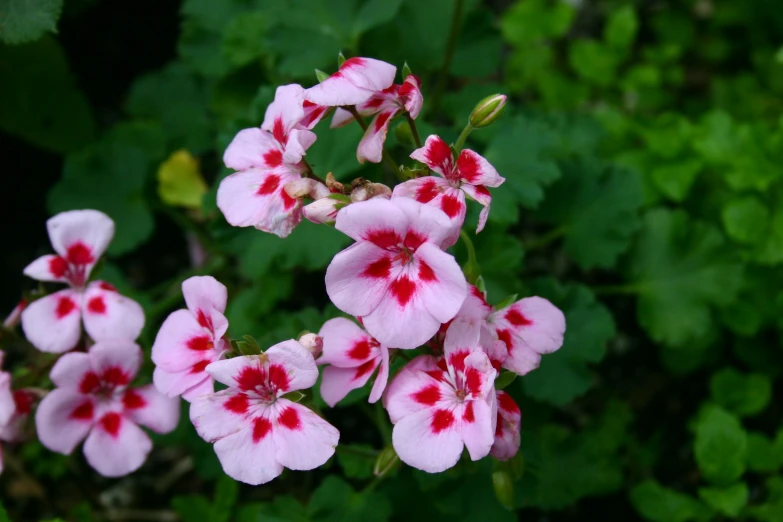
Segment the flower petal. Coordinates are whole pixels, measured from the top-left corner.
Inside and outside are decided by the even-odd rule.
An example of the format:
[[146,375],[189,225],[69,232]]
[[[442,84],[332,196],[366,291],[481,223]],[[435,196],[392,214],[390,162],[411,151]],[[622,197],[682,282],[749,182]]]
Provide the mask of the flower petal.
[[82,295],[73,290],[67,289],[49,295],[30,303],[22,313],[21,320],[22,328],[26,337],[35,347],[44,352],[63,353],[75,347],[79,340],[81,333],[81,313]]
[[283,467],[276,459],[276,450],[273,438],[270,433],[259,439],[260,430],[256,430],[252,424],[243,429],[221,439],[215,443],[214,448],[225,473],[234,479],[252,485],[257,485],[266,483],[274,479],[282,473]]
[[354,203],[345,207],[338,212],[335,227],[356,241],[371,241],[382,249],[394,246],[402,242],[409,226],[409,220],[404,212],[393,202],[384,198],[372,198],[366,201]]
[[490,212],[491,196],[488,190],[482,186],[474,186],[466,184],[461,185],[461,190],[484,207],[481,211],[476,233],[481,232],[485,226]]
[[460,421],[452,410],[444,408],[432,409],[428,408],[405,416],[395,424],[392,435],[392,442],[395,450],[402,461],[415,468],[431,473],[441,472],[456,465],[461,455],[464,445],[459,429]]
[[320,391],[323,400],[332,408],[351,391],[362,387],[365,385],[380,362],[380,357],[375,360],[369,361],[363,365],[351,368],[345,368],[333,366],[328,366],[323,370]]
[[440,377],[445,379],[446,373],[439,368],[434,357],[422,355],[415,358],[404,366],[402,370],[395,376],[389,384],[383,397],[383,404],[387,411],[392,423],[396,423],[402,418],[410,414],[441,404],[448,389]]
[[495,433],[495,440],[491,450],[491,455],[497,459],[505,461],[515,456],[519,449],[520,445],[520,437],[521,415],[519,408],[511,396],[505,392],[498,390],[497,395],[498,410],[497,413],[497,425]]
[[355,316],[362,316],[371,313],[386,296],[391,276],[389,269],[391,265],[391,254],[370,242],[359,242],[336,254],[327,268],[325,278],[326,290],[330,299],[340,310]]
[[465,401],[463,410],[461,430],[464,443],[468,450],[472,461],[476,461],[488,455],[495,439],[495,423],[493,417],[496,414],[486,400],[482,399],[471,401]]
[[95,210],[74,210],[58,214],[47,221],[47,227],[50,239],[54,250],[70,264],[86,266],[85,279],[89,276],[90,269],[105,251],[114,234],[114,222],[105,213]]
[[85,438],[92,427],[96,405],[92,397],[81,394],[75,391],[58,388],[50,392],[43,398],[36,411],[35,420],[38,438],[45,447],[52,451],[68,455]]
[[408,75],[398,90],[398,94],[406,110],[410,114],[411,118],[416,119],[423,105],[423,97],[420,88],[420,81],[415,75]]
[[94,372],[91,365],[90,357],[87,353],[81,352],[72,352],[63,355],[58,359],[52,368],[50,374],[50,378],[55,385],[60,388],[65,388],[83,393],[88,393],[93,390],[91,385],[88,389],[80,390],[85,379],[91,379],[95,380],[97,376]]
[[120,413],[111,411],[104,414],[98,421],[85,442],[83,450],[87,461],[97,472],[106,477],[118,477],[126,475],[140,468],[152,448],[152,443],[150,439],[136,424]]
[[[409,198],[400,197],[391,199],[391,203],[401,210],[408,219],[409,225],[407,235],[413,234],[420,239],[439,245],[445,242],[447,238],[453,235],[454,224],[452,218],[441,209],[429,204],[424,204]],[[462,192],[448,188],[446,192],[453,191],[454,205],[464,207],[464,199],[460,202],[458,194]],[[460,222],[464,221],[464,210],[457,210],[451,213],[458,217],[462,215]]]
[[377,342],[354,322],[346,318],[338,317],[325,322],[318,334],[323,340],[322,356],[317,360],[318,364],[330,364],[337,367],[352,368],[359,366],[377,357],[381,352]]
[[16,407],[11,388],[11,375],[6,372],[0,372],[0,428],[6,425],[13,417],[16,411]]
[[[454,257],[441,250],[431,243],[424,243],[416,252],[416,257],[419,262],[419,271],[420,291],[422,302],[428,313],[442,323],[449,321],[458,313],[468,294],[468,285],[464,275]],[[426,272],[423,267],[429,267]]]
[[140,334],[143,328],[145,319],[143,310],[137,302],[120,294],[114,288],[108,290],[104,282],[97,281],[90,284],[84,293],[83,302],[83,318],[85,330],[94,341],[113,339],[135,340]]
[[304,118],[305,114],[303,105],[304,101],[304,90],[299,84],[287,84],[289,85],[278,86],[275,93],[274,101],[267,107],[261,129],[272,133],[277,141],[284,145],[288,140],[290,131]]
[[270,169],[278,167],[282,164],[282,147],[269,132],[254,127],[239,131],[227,148],[223,157],[224,164],[229,168],[238,171],[243,171],[255,168],[262,169]]
[[357,159],[361,165],[368,161],[375,163],[380,163],[382,159],[384,143],[387,135],[389,124],[392,118],[400,111],[396,107],[380,111],[371,122],[364,134],[358,146],[357,153]]
[[227,302],[227,288],[212,276],[193,276],[182,282],[182,291],[187,307],[197,319],[200,325],[213,331],[216,338],[222,338],[228,327],[228,322],[224,315]]
[[178,399],[166,397],[155,389],[154,385],[147,385],[137,388],[128,389],[124,392],[123,401],[125,408],[125,415],[138,424],[149,428],[158,433],[169,433],[175,429],[179,421],[180,409]]
[[143,361],[143,353],[140,347],[132,341],[113,339],[97,342],[89,349],[88,354],[92,368],[103,381],[119,386],[124,386],[130,383],[136,375]]
[[378,373],[373,384],[368,400],[368,402],[373,403],[377,402],[382,396],[386,388],[389,376],[389,369],[390,365],[389,358],[389,353],[387,347],[380,345],[381,355],[381,360]]
[[375,91],[380,91],[392,85],[396,72],[396,67],[385,62],[369,58],[357,58],[347,59],[340,67],[338,71],[322,82],[310,88],[305,91],[305,99],[318,105],[331,106],[355,105],[364,101],[373,95]]
[[316,141],[316,134],[308,130],[303,130],[295,129],[290,131],[290,135],[283,154],[283,162],[290,164],[298,164],[306,154],[306,150]]
[[192,401],[190,409],[190,419],[199,435],[208,442],[214,442],[228,436],[239,432],[247,427],[249,415],[250,405],[246,395],[231,389],[225,389],[212,394],[208,394],[197,397]]
[[498,187],[506,180],[498,174],[496,170],[485,158],[473,151],[468,149],[463,149],[460,154],[457,160],[457,170],[460,179],[471,185],[477,186]]
[[342,127],[349,124],[353,122],[355,118],[348,110],[339,107],[335,109],[334,114],[332,120],[330,124],[330,128],[337,128]]
[[210,361],[217,360],[221,346],[215,347],[215,340],[209,330],[201,325],[191,311],[182,309],[171,313],[166,319],[159,330],[152,348],[152,359],[155,364],[168,372],[191,371],[205,360]]
[[307,408],[284,399],[280,399],[274,404],[275,416],[273,420],[274,427],[272,434],[276,449],[276,458],[278,462],[289,469],[298,470],[311,470],[324,464],[334,453],[339,440],[339,431],[330,424]]
[[162,394],[168,397],[176,397],[181,395],[184,399],[190,402],[197,396],[203,393],[211,393],[214,391],[213,380],[200,366],[206,367],[210,361],[203,361],[207,364],[198,363],[192,368],[181,371],[169,372],[158,365],[153,372],[153,382],[157,390]]
[[415,160],[425,164],[432,170],[436,172],[445,178],[450,178],[455,167],[452,152],[448,144],[436,135],[430,135],[427,138],[423,147],[415,150],[411,153],[410,157]]
[[63,282],[67,281],[65,274],[68,267],[67,263],[62,257],[55,255],[45,255],[38,258],[24,268],[23,273],[29,277],[40,281],[51,282]]

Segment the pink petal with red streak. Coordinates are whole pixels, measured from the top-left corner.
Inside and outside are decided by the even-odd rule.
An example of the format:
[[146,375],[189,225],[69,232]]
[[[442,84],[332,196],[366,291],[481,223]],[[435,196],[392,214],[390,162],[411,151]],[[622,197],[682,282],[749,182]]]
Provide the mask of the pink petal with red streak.
[[327,268],[325,279],[327,293],[331,301],[339,308],[345,312],[355,316],[361,316],[369,314],[378,307],[382,300],[387,299],[388,290],[392,275],[392,254],[370,242],[359,242],[336,254]]
[[86,440],[83,449],[86,460],[97,472],[106,477],[120,477],[135,471],[141,467],[152,448],[152,443],[149,437],[132,421],[118,412],[109,411],[96,421],[95,427],[91,431]]
[[463,273],[454,257],[444,252],[431,243],[425,243],[417,250],[416,255],[418,262],[418,289],[424,307],[428,313],[437,319],[441,324],[453,319],[460,309],[467,295],[467,282]]
[[272,419],[274,427],[271,434],[276,450],[276,460],[285,467],[295,470],[311,470],[324,464],[334,453],[339,440],[339,431],[327,422],[307,408],[285,399],[280,399],[274,404],[273,409],[276,414]]
[[81,315],[82,295],[74,290],[66,289],[41,298],[29,304],[22,313],[21,318],[22,328],[29,342],[41,351],[55,353],[62,353],[74,348],[78,342],[81,334]]
[[364,134],[357,148],[357,159],[361,165],[368,161],[375,163],[381,163],[383,152],[383,148],[391,119],[395,116],[399,109],[395,107],[379,112],[371,122]]
[[37,435],[42,444],[49,450],[68,455],[87,435],[92,427],[96,410],[96,405],[92,397],[81,394],[75,391],[59,388],[50,392],[43,398],[36,411],[35,419]]
[[444,400],[451,392],[451,388],[440,379],[446,374],[437,365],[434,357],[422,355],[415,358],[404,366],[402,370],[395,376],[389,384],[383,397],[383,404],[389,415],[391,422],[395,423],[407,415],[429,408],[446,404]]
[[67,263],[62,257],[55,255],[45,255],[38,258],[24,268],[23,273],[29,277],[40,281],[51,282],[63,282],[67,281],[65,275],[67,268]]
[[464,445],[459,428],[461,422],[454,410],[447,408],[430,409],[428,408],[405,416],[395,424],[392,435],[392,442],[395,450],[402,461],[415,468],[431,473],[441,472],[456,465],[461,455]]
[[322,356],[317,360],[318,364],[329,364],[340,367],[351,368],[358,366],[380,355],[380,349],[378,343],[355,323],[348,319],[340,317],[326,321],[320,330],[318,335],[323,339],[323,347]]
[[238,132],[225,151],[223,158],[224,163],[228,168],[239,171],[249,170],[254,168],[267,169],[279,167],[282,163],[283,147],[275,141],[271,134],[259,128],[248,128]]
[[[213,446],[225,473],[234,479],[252,485],[257,485],[267,483],[281,474],[284,467],[276,460],[276,449],[271,430],[265,433],[265,429],[254,429],[252,424],[240,430],[217,441]],[[260,417],[259,426],[271,425],[269,420],[265,417]],[[259,437],[261,433],[264,433],[264,437]]]
[[497,393],[497,426],[495,432],[495,439],[491,451],[491,455],[497,459],[504,461],[513,458],[518,452],[520,445],[521,414],[519,408],[511,397],[506,392],[498,390]]
[[192,401],[190,409],[190,419],[199,435],[208,442],[214,442],[228,436],[241,431],[246,428],[248,422],[250,409],[249,402],[245,394],[233,389],[226,389],[215,393],[200,396]]
[[430,135],[427,138],[423,147],[415,150],[411,153],[410,157],[415,160],[425,164],[432,170],[438,173],[446,179],[450,178],[455,167],[452,152],[448,144],[436,135]]
[[473,151],[468,149],[463,149],[459,154],[456,167],[458,171],[460,179],[466,183],[476,186],[497,187],[501,185],[506,179],[501,177],[496,170],[484,157]]
[[396,72],[396,67],[385,62],[369,58],[352,58],[345,61],[336,73],[317,85],[306,90],[304,95],[306,100],[319,105],[332,106],[355,105],[361,103],[371,97],[375,91],[380,91],[392,85]]
[[327,366],[322,372],[322,377],[320,391],[323,400],[332,408],[351,391],[363,387],[368,381],[380,363],[380,356],[375,359],[368,361],[360,366],[352,367],[347,367]]
[[[465,446],[468,450],[471,460],[475,461],[481,459],[489,454],[495,439],[495,430],[496,412],[487,400],[477,398],[477,400],[463,402],[461,432]],[[492,404],[496,404],[493,397]]]
[[[299,84],[290,84],[277,87],[275,95],[274,101],[267,107],[261,129],[272,133],[279,142],[283,143],[287,140],[289,133],[305,116],[305,111],[303,106],[304,100],[304,90]],[[282,135],[287,139],[279,139]]]
[[169,372],[191,371],[193,366],[205,360],[216,360],[221,346],[214,346],[214,340],[210,331],[199,324],[191,311],[182,309],[174,312],[167,317],[159,330],[152,348],[152,360],[158,366]]
[[85,277],[89,276],[90,270],[105,251],[114,235],[114,222],[105,213],[95,210],[74,210],[58,214],[47,221],[47,226],[49,237],[55,252],[72,264],[77,264],[86,266]]
[[133,341],[139,336],[143,328],[145,319],[143,310],[137,302],[120,294],[115,290],[105,290],[103,282],[97,281],[90,284],[84,293],[82,310],[85,329],[88,334],[93,340],[98,341],[109,339],[123,339]]
[[167,397],[157,391],[153,385],[148,385],[126,390],[123,397],[123,403],[125,407],[125,415],[138,424],[149,428],[158,433],[164,434],[173,431],[178,424],[180,412],[178,399]]
[[396,203],[383,198],[373,198],[369,200],[348,205],[339,211],[336,222],[336,228],[356,241],[372,241],[382,248],[394,246],[404,238],[409,226],[409,221],[406,215]]

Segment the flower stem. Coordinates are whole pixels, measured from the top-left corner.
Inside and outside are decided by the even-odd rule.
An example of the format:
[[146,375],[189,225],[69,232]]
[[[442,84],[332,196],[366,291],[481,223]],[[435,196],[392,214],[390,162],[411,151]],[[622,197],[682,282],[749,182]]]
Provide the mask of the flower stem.
[[460,152],[466,140],[469,135],[474,129],[474,128],[469,122],[463,129],[457,140],[454,145],[457,155]]
[[451,24],[444,56],[444,60],[441,69],[438,81],[433,94],[432,111],[437,112],[441,96],[445,89],[450,67],[453,57],[458,37],[462,15],[464,0],[456,0],[452,16]]
[[422,147],[421,139],[416,126],[415,122],[409,113],[405,112],[405,116],[412,133],[414,140],[418,148]]
[[311,166],[304,157],[301,161],[304,166],[305,166],[306,170],[306,175],[311,178],[325,185],[327,185],[326,184],[325,180],[324,180],[315,174]]
[[471,239],[465,231],[466,230],[460,230],[460,236],[466,248],[468,256],[468,261],[463,267],[468,282],[475,285],[480,275],[480,267],[477,261],[475,249]]

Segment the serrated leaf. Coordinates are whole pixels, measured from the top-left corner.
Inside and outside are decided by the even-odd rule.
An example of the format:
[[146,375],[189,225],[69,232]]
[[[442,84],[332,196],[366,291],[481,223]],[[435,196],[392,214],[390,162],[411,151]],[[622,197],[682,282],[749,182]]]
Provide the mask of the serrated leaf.
[[697,420],[694,447],[694,455],[704,478],[709,482],[718,486],[730,484],[738,479],[744,471],[747,447],[747,436],[740,423],[736,417],[719,407],[715,406],[707,406],[700,414]]
[[564,231],[565,239],[564,247],[567,254],[585,270],[596,267],[607,268],[613,266],[618,256],[630,246],[631,237],[641,224],[639,213],[643,202],[643,188],[641,179],[635,171],[618,169],[590,161],[583,160],[560,163],[562,177],[548,189],[546,199],[536,212],[536,216]]
[[772,395],[772,383],[769,377],[759,374],[744,374],[732,368],[726,368],[713,375],[710,384],[712,398],[717,404],[741,417],[756,415],[765,409],[769,403]]
[[62,10],[63,0],[0,0],[0,39],[7,44],[18,44],[35,41],[47,32],[56,32],[56,25]]
[[723,515],[730,517],[737,517],[748,502],[749,492],[747,484],[742,482],[723,488],[699,488],[699,497],[708,505]]
[[689,222],[685,212],[655,209],[648,212],[643,219],[643,229],[630,257],[630,288],[638,294],[637,315],[639,322],[653,340],[675,347],[682,347],[706,337],[713,326],[712,308],[729,304],[734,298],[741,284],[742,268],[727,250],[724,239],[719,232],[709,225],[698,222]]
[[707,508],[690,496],[662,486],[653,480],[648,480],[636,486],[631,491],[630,498],[637,511],[647,520],[654,522],[681,522],[709,520],[711,514]]

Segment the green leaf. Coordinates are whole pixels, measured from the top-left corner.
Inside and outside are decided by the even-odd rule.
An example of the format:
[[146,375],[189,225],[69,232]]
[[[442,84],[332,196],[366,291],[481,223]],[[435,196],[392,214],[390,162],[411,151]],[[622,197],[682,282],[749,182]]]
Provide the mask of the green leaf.
[[214,513],[213,522],[227,522],[231,519],[231,514],[236,503],[238,495],[238,483],[228,476],[223,476],[217,481],[217,485],[212,508]]
[[572,42],[569,48],[569,62],[571,66],[582,78],[599,86],[606,87],[615,82],[616,70],[619,64],[619,60],[613,49],[596,41],[583,39]]
[[769,377],[759,374],[743,374],[731,368],[726,368],[713,375],[710,384],[712,398],[717,404],[740,417],[751,416],[759,413],[765,409],[770,401],[772,393],[772,383]]
[[87,99],[78,88],[68,66],[65,55],[59,43],[50,36],[33,43],[19,46],[0,46],[0,96],[0,129],[24,139],[39,147],[59,153],[76,151],[92,141],[95,130],[95,125]]
[[702,162],[696,159],[689,159],[685,160],[659,164],[653,168],[650,174],[653,181],[660,192],[668,198],[676,202],[681,202],[685,200],[688,195],[693,184],[702,168]]
[[730,517],[737,517],[747,504],[749,496],[749,491],[746,483],[741,482],[730,486],[722,488],[699,488],[699,495],[702,500],[711,507],[723,515]]
[[763,231],[763,239],[755,256],[755,260],[764,265],[777,265],[783,262],[783,202],[778,201],[773,211],[771,218],[768,222],[767,226],[756,224],[759,229]]
[[747,444],[747,466],[749,470],[756,472],[764,473],[775,472],[783,466],[783,431],[782,429],[775,443],[765,435],[761,433],[752,432],[748,433]]
[[605,27],[603,36],[606,43],[618,51],[626,52],[633,43],[638,30],[638,19],[635,11],[632,5],[627,4],[612,11]]
[[697,420],[694,447],[695,458],[704,477],[707,481],[718,486],[731,484],[741,476],[745,470],[745,463],[747,447],[747,436],[740,423],[736,417],[719,407],[715,406],[707,406],[700,414]]
[[373,28],[388,22],[392,20],[399,10],[403,0],[368,0],[360,9],[353,24],[352,33],[355,38]]
[[346,444],[340,446],[336,454],[338,462],[342,468],[344,473],[347,478],[365,480],[373,476],[373,467],[379,452],[369,445],[363,444]]
[[183,522],[215,522],[212,506],[207,499],[202,496],[186,496],[174,497],[171,501],[171,506]]
[[0,40],[8,44],[20,44],[36,40],[48,32],[56,32],[56,23],[60,16],[63,4],[63,0],[0,0]]
[[[362,167],[356,159],[356,148],[362,136],[362,129],[355,123],[342,128],[332,129],[326,129],[328,121],[321,123],[315,131],[319,133],[318,139],[307,152],[307,159],[311,166],[318,175],[325,179],[327,173],[333,173],[338,180],[351,180],[350,176]],[[319,128],[324,130],[319,132]]]
[[548,2],[544,0],[526,0],[515,2],[513,6],[504,13],[501,22],[501,29],[504,39],[513,45],[520,46],[525,46],[536,43],[541,40],[564,35],[571,26],[576,14],[576,9],[571,5],[565,2]]
[[781,522],[783,519],[783,478],[778,476],[767,478],[766,485],[768,493],[764,503],[756,506],[750,506],[747,511],[751,518],[763,522]]
[[236,67],[242,67],[263,56],[269,52],[267,41],[268,33],[273,21],[267,12],[254,11],[239,14],[228,24],[223,34],[223,52],[227,59]]
[[197,209],[201,208],[203,196],[208,189],[199,169],[198,160],[191,155],[187,150],[180,150],[171,154],[168,159],[159,166],[157,174],[158,184],[158,194],[163,202],[169,205]]
[[755,244],[761,241],[765,234],[765,226],[769,218],[769,212],[765,205],[753,196],[744,196],[729,200],[722,208],[721,216],[724,227],[728,236],[735,241],[746,244]]
[[527,394],[536,399],[556,405],[563,406],[588,390],[594,382],[594,377],[587,364],[598,362],[605,356],[607,343],[615,336],[615,326],[611,314],[601,303],[597,302],[594,295],[587,287],[580,285],[571,285],[565,286],[552,279],[545,279],[533,283],[532,288],[533,293],[549,299],[565,313],[567,327],[563,345],[557,352],[543,356],[540,368],[526,376],[522,380]]
[[334,522],[380,522],[388,520],[391,514],[391,507],[388,498],[377,493],[357,493],[346,483],[338,477],[332,475],[326,477],[319,487],[314,492],[307,507],[308,514],[313,521]]
[[693,133],[693,126],[683,115],[675,113],[663,113],[651,122],[645,124],[640,130],[641,136],[651,151],[662,158],[673,159],[685,150]]
[[630,278],[632,282],[630,288],[638,293],[637,314],[639,322],[653,340],[674,347],[682,347],[707,337],[713,326],[712,307],[729,305],[739,289],[742,277],[742,268],[727,251],[723,237],[713,227],[699,222],[691,223],[684,212],[659,209],[650,210],[644,218],[643,230],[631,254]]
[[654,522],[671,522],[704,521],[709,520],[711,516],[709,510],[695,499],[687,495],[662,486],[653,480],[648,480],[636,486],[631,491],[630,498],[637,511],[647,520]]
[[561,163],[562,177],[549,188],[546,199],[536,212],[536,216],[565,230],[565,252],[585,270],[596,267],[609,268],[614,265],[618,256],[630,246],[631,235],[640,227],[639,211],[643,202],[643,188],[641,179],[635,171],[622,170],[586,160]]

